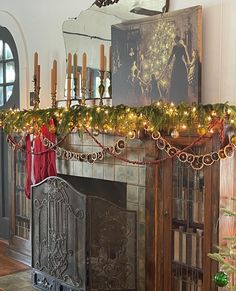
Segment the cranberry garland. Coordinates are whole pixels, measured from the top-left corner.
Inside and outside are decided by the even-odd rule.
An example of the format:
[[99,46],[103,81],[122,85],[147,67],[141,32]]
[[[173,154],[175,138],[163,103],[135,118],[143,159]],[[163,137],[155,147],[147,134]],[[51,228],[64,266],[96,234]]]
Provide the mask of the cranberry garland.
[[[215,151],[202,155],[195,155],[186,151],[191,148],[198,142],[202,139],[204,135],[198,137],[190,144],[183,149],[179,149],[171,145],[167,140],[163,138],[159,132],[153,132],[151,136],[153,140],[155,140],[157,148],[166,152],[168,156],[164,158],[152,161],[136,161],[127,159],[121,156],[120,155],[125,148],[129,138],[127,137],[124,139],[120,139],[115,142],[113,146],[108,147],[100,143],[93,133],[91,132],[85,127],[84,129],[88,134],[102,150],[97,152],[89,153],[79,152],[75,152],[67,150],[58,145],[65,139],[67,134],[63,139],[56,143],[53,142],[49,139],[41,134],[39,135],[43,145],[48,148],[40,152],[36,152],[28,151],[24,149],[22,139],[17,143],[12,136],[8,135],[7,140],[11,145],[15,149],[19,149],[31,154],[36,155],[41,155],[46,153],[51,150],[55,150],[57,157],[61,157],[67,160],[77,160],[79,161],[93,163],[97,160],[103,160],[108,153],[118,159],[128,163],[140,165],[153,164],[157,164],[171,158],[177,157],[180,162],[187,163],[195,170],[199,170],[203,168],[203,166],[208,166],[212,165],[215,161],[232,157],[234,153],[234,149],[236,148],[236,137],[232,136],[230,143],[225,146],[217,151]],[[134,138],[135,134],[130,138],[130,139]]]

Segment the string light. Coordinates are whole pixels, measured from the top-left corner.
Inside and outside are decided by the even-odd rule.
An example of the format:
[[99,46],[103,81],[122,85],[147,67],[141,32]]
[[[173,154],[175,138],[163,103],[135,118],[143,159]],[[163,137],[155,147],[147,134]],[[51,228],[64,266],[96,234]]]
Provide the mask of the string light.
[[29,110],[19,111],[19,109],[0,110],[0,125],[6,133],[11,133],[24,131],[26,132],[32,132],[36,122],[40,130],[43,123],[47,124],[49,119],[54,117],[57,129],[57,134],[69,132],[73,129],[74,132],[78,132],[83,131],[83,124],[94,129],[105,130],[105,132],[116,133],[127,135],[130,130],[134,130],[138,132],[145,130],[151,131],[156,130],[167,132],[171,132],[173,128],[177,128],[181,135],[181,130],[189,130],[189,132],[197,132],[200,136],[202,133],[200,129],[204,132],[213,132],[207,129],[214,124],[214,131],[223,132],[224,125],[230,124],[235,127],[236,121],[236,107],[225,104],[207,105],[196,105],[190,106],[187,104],[176,105],[173,103],[167,103],[160,100],[149,106],[135,108],[127,106],[121,105],[115,107],[95,106],[90,108],[84,107],[63,108],[51,109]]

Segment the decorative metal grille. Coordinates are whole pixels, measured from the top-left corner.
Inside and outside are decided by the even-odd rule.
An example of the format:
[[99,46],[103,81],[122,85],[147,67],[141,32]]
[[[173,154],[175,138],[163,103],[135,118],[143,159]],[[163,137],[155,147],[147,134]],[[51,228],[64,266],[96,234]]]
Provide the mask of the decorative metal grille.
[[[108,201],[98,197],[91,196],[87,196],[77,191],[66,182],[58,177],[50,177],[39,184],[32,187],[32,266],[39,275],[37,280],[34,276],[34,284],[41,290],[48,290],[48,285],[53,290],[89,290],[123,290],[136,290],[137,272],[136,262],[137,258],[136,242],[137,244],[136,223],[137,223],[136,212],[123,209]],[[47,289],[42,283],[43,281],[48,282]],[[58,289],[54,285],[59,286]]]

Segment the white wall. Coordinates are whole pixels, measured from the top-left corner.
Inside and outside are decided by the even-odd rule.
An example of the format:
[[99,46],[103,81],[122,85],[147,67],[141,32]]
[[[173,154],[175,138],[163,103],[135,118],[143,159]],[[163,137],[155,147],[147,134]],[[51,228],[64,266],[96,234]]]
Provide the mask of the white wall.
[[202,92],[203,94],[202,99],[203,103],[215,103],[219,102],[223,103],[228,101],[232,104],[236,104],[236,0],[171,0],[170,11],[197,5],[203,5],[203,77]]
[[39,54],[39,62],[41,66],[41,102],[40,106],[45,107],[50,106],[50,68],[54,58],[58,59],[58,94],[61,98],[63,96],[65,76],[65,65],[66,59],[64,42],[62,34],[62,22],[70,17],[75,17],[79,14],[81,10],[86,9],[93,3],[93,0],[69,0],[65,1],[51,0],[23,0],[19,1],[9,0],[0,0],[0,25],[8,28],[14,37],[18,49],[20,65],[20,88],[21,108],[27,108],[29,101],[29,91],[33,91],[33,85],[32,81],[33,73],[33,55],[36,50]]
[[[21,107],[25,109],[28,105],[29,95],[29,91],[32,91],[33,57],[34,52],[38,50],[39,56],[39,62],[41,65],[41,107],[45,107],[50,106],[50,68],[54,58],[58,59],[58,93],[59,97],[63,97],[65,74],[65,49],[62,34],[62,25],[63,21],[69,18],[78,16],[81,10],[88,8],[93,2],[93,0],[69,0],[65,1],[51,0],[42,0],[38,1],[26,0],[17,1],[11,0],[0,0],[0,25],[5,26],[9,29],[15,38],[18,49],[20,60],[20,65]],[[201,4],[203,7],[203,92],[202,102],[207,103],[225,102],[228,101],[232,104],[236,104],[236,88],[235,84],[236,74],[236,0],[171,0],[170,11]]]

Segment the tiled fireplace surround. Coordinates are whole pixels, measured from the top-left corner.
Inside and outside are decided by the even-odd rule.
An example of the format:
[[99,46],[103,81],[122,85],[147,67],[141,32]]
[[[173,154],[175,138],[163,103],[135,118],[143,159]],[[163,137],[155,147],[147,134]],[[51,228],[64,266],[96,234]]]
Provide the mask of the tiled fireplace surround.
[[[146,259],[150,250],[152,241],[146,240],[147,237],[152,238],[147,233],[150,231],[153,218],[149,216],[153,213],[151,208],[153,208],[152,197],[155,191],[155,168],[151,166],[139,165],[125,162],[107,154],[102,162],[97,160],[94,164],[74,160],[66,160],[61,157],[57,159],[57,166],[58,174],[70,175],[126,183],[127,187],[127,209],[137,211],[137,257],[138,291],[145,291],[145,274],[149,274],[149,268],[146,264]],[[129,160],[138,161],[151,160],[156,157],[156,150],[154,142],[150,140],[131,139],[127,141],[127,146],[121,154],[121,156]],[[77,134],[71,133],[62,146],[72,151],[89,153],[102,151],[95,141],[86,133],[81,137]],[[115,142],[121,138],[117,136],[101,134],[95,138],[102,144],[106,146],[114,146]],[[149,209],[149,214],[145,210]],[[112,192],[110,195],[114,195]]]

